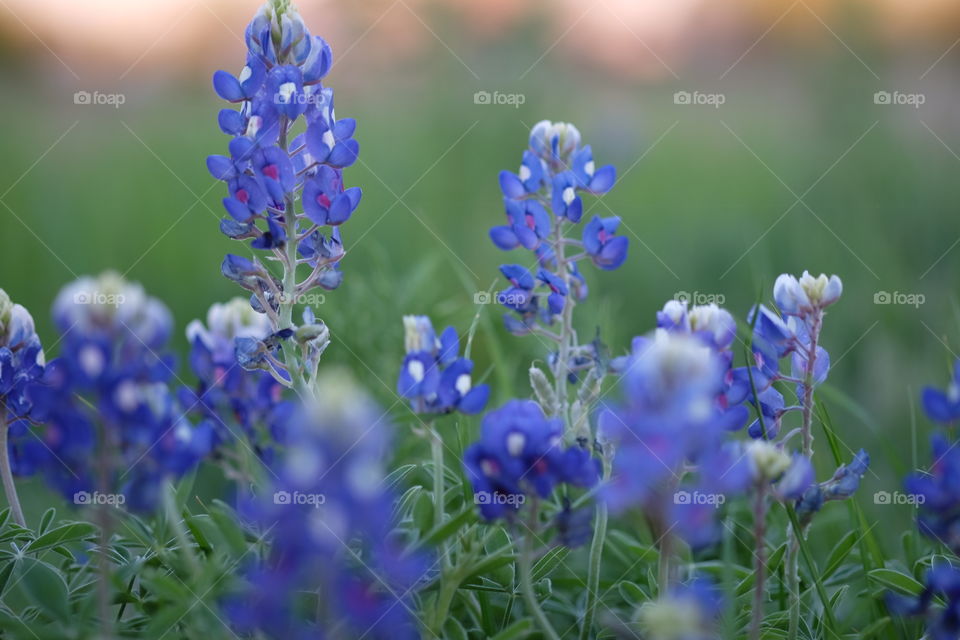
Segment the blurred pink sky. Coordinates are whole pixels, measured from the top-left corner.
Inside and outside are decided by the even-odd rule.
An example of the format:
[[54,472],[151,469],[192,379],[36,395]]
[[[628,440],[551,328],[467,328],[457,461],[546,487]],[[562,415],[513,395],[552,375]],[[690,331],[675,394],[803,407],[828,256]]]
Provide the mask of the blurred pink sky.
[[[463,36],[484,44],[527,20],[542,23],[536,47],[547,55],[567,56],[618,73],[643,77],[661,76],[680,66],[702,41],[733,42],[742,49],[769,30],[771,39],[792,31],[818,38],[830,37],[823,24],[830,24],[843,9],[866,7],[874,14],[865,26],[896,44],[926,44],[942,51],[960,36],[960,4],[953,0],[869,0],[858,4],[845,0],[513,0],[304,0],[297,4],[314,31],[328,39],[339,56],[360,54],[393,65],[425,49],[442,45],[456,55]],[[7,46],[59,62],[60,70],[74,75],[103,74],[124,78],[135,71],[200,72],[194,61],[204,58],[203,73],[213,64],[232,65],[245,24],[262,0],[0,0],[0,25]],[[450,34],[451,16],[455,27]]]

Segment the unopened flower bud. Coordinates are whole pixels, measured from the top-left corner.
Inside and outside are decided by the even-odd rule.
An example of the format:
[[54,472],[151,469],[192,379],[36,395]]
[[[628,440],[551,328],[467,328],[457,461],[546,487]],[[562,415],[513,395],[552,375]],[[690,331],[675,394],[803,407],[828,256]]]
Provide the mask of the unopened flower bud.
[[436,348],[436,335],[429,318],[425,316],[408,315],[403,317],[403,321],[405,333],[405,348],[407,353],[422,351],[433,353]]
[[790,468],[791,458],[778,447],[765,440],[754,440],[748,444],[746,453],[752,465],[755,477],[759,480],[771,481],[779,477]]
[[538,402],[541,406],[546,414],[550,416],[556,415],[559,409],[556,395],[546,375],[542,370],[535,366],[531,366],[529,370],[530,383]]

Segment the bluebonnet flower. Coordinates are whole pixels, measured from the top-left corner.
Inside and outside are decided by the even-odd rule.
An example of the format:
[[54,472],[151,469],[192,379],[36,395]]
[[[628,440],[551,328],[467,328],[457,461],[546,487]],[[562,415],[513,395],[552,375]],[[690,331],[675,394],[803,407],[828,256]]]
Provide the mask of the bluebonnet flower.
[[389,431],[383,423],[381,411],[365,393],[356,388],[343,372],[321,376],[317,384],[323,404],[307,403],[287,419],[288,446],[284,457],[275,468],[278,477],[269,490],[245,503],[240,512],[270,540],[270,550],[265,559],[248,566],[244,574],[247,585],[232,596],[225,606],[235,626],[242,631],[260,630],[268,637],[286,640],[323,637],[418,638],[408,593],[427,569],[422,556],[401,554],[403,550],[392,530],[393,497],[385,487],[383,465]]
[[689,310],[686,300],[671,300],[666,303],[661,311],[657,312],[657,327],[670,332],[693,335],[716,354],[724,369],[723,383],[715,401],[724,414],[726,429],[737,429],[742,427],[746,420],[749,412],[743,404],[750,390],[749,381],[738,375],[733,366],[734,355],[731,346],[736,336],[736,322],[731,314],[713,303],[706,305],[698,305]]
[[[500,270],[513,286],[499,297],[499,301],[512,312],[503,317],[509,332],[519,335],[538,332],[541,328],[554,324],[559,316],[572,311],[573,304],[587,296],[587,287],[577,265],[580,260],[588,258],[602,270],[617,269],[626,259],[628,239],[614,235],[620,219],[593,217],[583,230],[581,240],[566,237],[570,226],[579,223],[583,214],[582,192],[601,195],[612,189],[617,173],[613,165],[596,169],[590,145],[580,147],[580,132],[571,124],[543,121],[534,126],[518,173],[502,171],[499,178],[508,224],[491,228],[490,235],[493,243],[503,251],[522,247],[533,252],[539,266],[535,278],[524,266],[504,265]],[[569,318],[564,318],[561,338],[571,332]],[[581,249],[574,255],[568,253],[567,247]],[[547,289],[543,297],[537,290],[541,285]]]
[[173,325],[169,311],[161,302],[147,296],[139,285],[127,283],[116,273],[106,273],[96,278],[84,277],[62,289],[54,304],[54,321],[61,333],[62,355],[47,365],[42,380],[30,386],[27,392],[33,404],[31,418],[43,424],[36,437],[20,432],[13,443],[15,469],[23,474],[42,471],[52,485],[69,497],[81,491],[121,491],[131,509],[147,510],[156,506],[162,479],[180,477],[211,451],[214,429],[207,420],[194,427],[187,421],[168,385],[175,365],[165,348]]
[[45,359],[40,340],[36,333],[32,316],[22,305],[12,303],[5,291],[0,288],[0,413],[0,420],[5,424],[28,416],[31,406],[29,399],[25,393],[27,386],[43,375]]
[[950,424],[960,419],[960,358],[954,364],[953,378],[944,391],[931,387],[924,388],[922,395],[923,408],[929,418],[939,423]]
[[960,450],[943,436],[937,433],[932,439],[931,446],[933,463],[927,473],[916,472],[908,476],[905,481],[905,487],[908,493],[917,496],[919,505],[918,518],[918,525],[921,532],[949,547],[956,553],[960,551]]
[[706,578],[695,578],[687,583],[674,586],[657,600],[645,603],[638,609],[636,618],[644,638],[651,640],[711,640],[718,637],[718,625],[723,608],[723,599],[719,590]]
[[[951,564],[942,563],[928,570],[923,591],[916,597],[909,597],[891,593],[886,593],[886,602],[891,613],[907,616],[923,616],[927,619],[926,636],[931,640],[955,640],[960,634],[960,569]],[[934,608],[935,599],[945,602],[944,608]]]
[[267,316],[255,312],[247,301],[241,298],[235,298],[224,304],[216,303],[207,312],[206,323],[195,319],[187,326],[186,335],[190,344],[189,365],[198,380],[197,388],[181,388],[179,394],[181,405],[210,420],[215,427],[218,444],[232,441],[239,437],[247,438],[258,455],[267,456],[271,453],[271,441],[279,440],[280,434],[273,430],[267,440],[261,437],[263,430],[274,428],[274,413],[283,412],[283,387],[274,377],[263,371],[251,371],[241,367],[236,357],[237,341],[247,340],[262,341],[271,336],[272,330]]
[[614,235],[620,223],[619,217],[601,218],[595,215],[584,227],[582,241],[584,249],[596,266],[605,270],[614,270],[620,267],[626,258],[629,241],[626,237]]
[[404,316],[406,355],[401,366],[397,386],[398,393],[409,400],[412,408],[418,413],[448,413],[456,410],[466,414],[474,414],[484,410],[489,396],[489,388],[487,384],[474,385],[472,380],[473,360],[460,357],[460,340],[455,328],[447,327],[438,338],[427,316]]
[[[356,162],[360,146],[353,138],[357,123],[351,119],[335,119],[333,90],[321,85],[333,62],[330,48],[322,38],[310,34],[296,10],[287,2],[264,5],[249,24],[245,33],[247,63],[237,78],[224,70],[214,73],[213,85],[219,96],[240,108],[221,111],[218,119],[222,130],[231,136],[228,156],[214,155],[206,160],[212,177],[227,182],[229,194],[223,203],[229,217],[221,221],[221,231],[231,238],[250,241],[251,249],[268,252],[268,259],[276,259],[284,269],[283,277],[275,277],[259,260],[227,255],[222,272],[251,292],[253,309],[268,316],[275,334],[293,328],[292,309],[298,299],[317,286],[333,290],[343,281],[339,263],[345,253],[339,228],[356,211],[361,199],[361,189],[344,186],[343,169]],[[271,349],[249,342],[244,345],[248,363],[258,366],[271,356]],[[295,276],[303,264],[312,270],[302,281]],[[301,121],[306,127],[298,136],[292,133]],[[289,373],[280,372],[278,378],[293,383]]]
[[679,490],[693,495],[700,487],[679,485],[686,463],[701,462],[708,469],[718,469],[717,478],[700,478],[713,495],[724,490],[724,471],[730,466],[719,461],[708,461],[713,455],[727,459],[729,452],[722,447],[725,431],[723,411],[716,401],[724,382],[724,363],[714,350],[692,335],[660,329],[650,337],[637,337],[622,376],[621,389],[623,398],[620,404],[604,407],[599,416],[599,437],[616,445],[612,480],[603,490],[603,496],[614,511],[621,511],[630,507],[642,507],[661,534],[675,529],[693,545],[705,544],[711,537],[714,505],[676,499]]
[[464,466],[482,516],[488,520],[513,516],[529,497],[547,498],[558,484],[565,483],[580,487],[591,487],[599,480],[599,463],[588,450],[579,446],[563,447],[562,420],[546,418],[539,404],[526,400],[511,400],[501,407],[486,414],[482,420],[480,440],[467,448],[464,453]]
[[[788,274],[781,274],[774,284],[774,299],[782,316],[762,305],[752,310],[749,319],[753,329],[752,347],[754,362],[749,371],[743,369],[734,373],[742,383],[751,377],[757,395],[750,394],[750,401],[758,405],[765,420],[761,426],[759,418],[750,427],[749,432],[752,437],[774,438],[779,432],[783,416],[792,411],[812,412],[813,389],[825,381],[830,367],[829,353],[818,343],[826,307],[837,301],[842,293],[842,283],[837,276],[811,276],[806,270],[799,280]],[[772,385],[779,380],[794,383],[799,404],[787,406],[780,392]],[[781,373],[780,360],[790,356],[790,373]],[[809,431],[803,433],[806,450],[811,440]]]
[[859,487],[862,477],[869,468],[870,457],[865,450],[861,449],[854,456],[850,463],[840,466],[828,480],[808,486],[798,499],[796,503],[797,515],[801,522],[805,522],[828,501],[847,499],[853,495]]

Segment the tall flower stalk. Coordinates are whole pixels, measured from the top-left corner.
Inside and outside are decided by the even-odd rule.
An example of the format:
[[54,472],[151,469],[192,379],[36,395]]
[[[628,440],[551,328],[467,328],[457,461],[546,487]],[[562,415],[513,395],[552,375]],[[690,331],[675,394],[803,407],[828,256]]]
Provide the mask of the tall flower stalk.
[[212,82],[219,96],[240,108],[221,110],[218,120],[222,131],[231,136],[229,156],[211,155],[206,162],[212,176],[227,183],[229,194],[222,202],[229,216],[221,221],[221,232],[235,240],[250,240],[250,248],[263,253],[266,260],[279,264],[279,275],[258,259],[228,254],[221,268],[225,276],[251,292],[251,306],[268,317],[274,332],[265,339],[246,338],[237,342],[237,357],[243,368],[266,370],[280,383],[297,391],[303,398],[313,398],[319,358],[330,338],[322,322],[317,322],[308,306],[299,325],[294,316],[295,307],[310,300],[310,292],[317,288],[334,289],[343,281],[338,264],[345,254],[340,229],[360,204],[361,189],[344,187],[342,170],[356,162],[360,145],[352,138],[357,124],[351,119],[335,119],[333,90],[321,85],[332,64],[332,53],[324,39],[310,34],[294,7],[286,0],[273,0],[261,9],[246,29],[247,61],[238,77],[219,70]]
[[[596,168],[591,147],[581,145],[580,132],[571,124],[542,121],[533,128],[518,172],[502,171],[499,178],[508,224],[491,228],[489,237],[502,251],[522,247],[535,253],[536,272],[518,264],[503,265],[500,270],[513,286],[498,295],[498,301],[512,312],[503,317],[508,330],[517,335],[535,334],[554,342],[555,350],[549,355],[552,385],[538,368],[531,369],[531,382],[541,407],[548,415],[560,418],[565,440],[590,452],[595,441],[588,420],[599,389],[599,381],[607,374],[606,363],[601,361],[597,343],[581,346],[574,325],[574,307],[587,296],[587,286],[577,264],[587,258],[604,271],[618,268],[627,257],[628,239],[614,235],[620,219],[594,217],[584,226],[580,240],[567,235],[583,218],[582,194],[603,195],[614,186],[617,172],[612,165]],[[581,630],[582,638],[592,633],[607,517],[606,506],[598,506],[588,569],[587,606]],[[569,400],[569,386],[577,381],[583,385],[576,401]],[[544,616],[537,616],[546,635],[551,636]]]
[[14,470],[11,460],[12,453],[9,443],[11,429],[18,428],[21,432],[26,428],[32,404],[27,393],[28,386],[43,375],[45,359],[39,338],[36,333],[32,316],[23,306],[13,303],[4,290],[0,289],[0,476],[12,518],[18,525],[25,527],[26,523],[13,478]]

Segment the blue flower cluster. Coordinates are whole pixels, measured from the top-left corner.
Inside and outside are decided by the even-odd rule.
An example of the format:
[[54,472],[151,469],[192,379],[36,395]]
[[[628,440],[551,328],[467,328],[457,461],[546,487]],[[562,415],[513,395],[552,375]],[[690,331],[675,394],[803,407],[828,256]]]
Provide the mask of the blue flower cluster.
[[[283,387],[275,378],[264,371],[249,371],[240,366],[236,356],[236,342],[246,340],[261,342],[268,338],[272,331],[268,318],[254,311],[244,298],[235,298],[224,304],[216,303],[208,311],[205,324],[199,320],[191,321],[185,333],[190,344],[189,365],[199,382],[195,388],[182,387],[179,392],[181,406],[190,409],[214,424],[217,444],[231,442],[240,437],[246,438],[259,456],[269,459],[273,456],[272,443],[283,439],[275,415],[284,413]],[[263,433],[264,428],[270,429],[269,433]]]
[[858,489],[863,476],[869,468],[870,457],[865,450],[860,449],[853,457],[850,463],[840,466],[828,480],[808,486],[796,502],[796,509],[798,517],[803,522],[807,520],[828,501],[846,499],[852,496]]
[[736,337],[737,327],[736,322],[731,314],[714,303],[696,306],[689,310],[687,301],[671,300],[657,314],[657,328],[672,332],[693,335],[714,352],[722,366],[724,372],[722,385],[716,401],[724,416],[723,421],[725,428],[732,430],[742,428],[748,417],[750,411],[743,404],[751,392],[748,376],[743,375],[744,369],[733,367],[734,354],[732,348],[732,343]]
[[[246,28],[247,62],[238,77],[221,70],[214,75],[213,84],[218,96],[240,107],[219,112],[220,129],[232,137],[228,156],[211,155],[206,162],[212,175],[228,184],[229,196],[222,201],[229,216],[220,223],[224,234],[238,240],[251,239],[251,248],[270,252],[284,267],[284,278],[277,278],[258,260],[228,254],[222,269],[224,274],[252,293],[252,307],[270,317],[275,330],[290,328],[292,319],[279,308],[289,307],[315,287],[335,289],[343,278],[338,266],[344,252],[339,228],[359,206],[361,189],[344,187],[343,170],[357,160],[360,145],[353,139],[355,120],[335,118],[333,90],[321,85],[333,62],[330,47],[321,37],[311,35],[290,3],[274,3],[264,6]],[[310,274],[298,282],[295,275],[302,264],[310,267]],[[301,118],[306,131],[290,137]],[[303,211],[295,211],[298,199]]]
[[[616,179],[616,169],[612,166],[596,168],[590,145],[581,146],[580,132],[571,124],[542,121],[534,127],[518,173],[501,171],[500,180],[508,224],[491,228],[490,237],[496,246],[506,251],[521,247],[534,252],[538,267],[535,272],[521,265],[513,264],[501,266],[501,271],[512,287],[498,296],[499,302],[512,312],[504,316],[507,329],[519,336],[554,323],[556,317],[587,295],[587,287],[577,265],[581,259],[588,258],[601,269],[610,270],[618,268],[626,258],[629,239],[615,234],[620,222],[617,217],[603,218],[595,216],[586,223],[580,240],[566,237],[569,227],[580,222],[583,215],[582,193],[602,195],[611,189]],[[567,253],[568,246],[580,251],[573,255]]]
[[[659,329],[652,336],[635,338],[631,355],[622,366],[621,390],[623,398],[619,404],[606,403],[598,418],[598,438],[615,446],[614,475],[601,494],[614,511],[641,506],[660,535],[672,530],[695,547],[712,542],[716,535],[712,522],[718,499],[693,500],[693,496],[716,496],[735,487],[737,475],[727,471],[741,457],[724,446],[726,413],[717,400],[724,388],[725,364],[722,357],[699,337],[688,333]],[[688,461],[699,462],[704,473],[694,483],[683,478]]]
[[12,433],[14,472],[27,475],[41,469],[52,485],[71,499],[78,492],[122,492],[126,505],[135,510],[150,510],[158,502],[161,479],[178,477],[197,464],[211,450],[215,431],[208,420],[195,427],[188,422],[169,387],[175,364],[165,349],[172,330],[172,317],[164,304],[147,296],[139,285],[128,283],[115,273],[106,273],[96,278],[84,277],[62,289],[53,306],[54,321],[61,334],[62,355],[47,365],[42,379],[26,390],[33,405],[30,418],[42,424],[37,433]]
[[[806,270],[799,279],[788,274],[781,274],[774,284],[774,299],[781,316],[763,305],[751,311],[750,320],[753,327],[752,348],[756,366],[739,374],[742,383],[748,376],[758,395],[750,400],[758,405],[762,416],[749,427],[750,437],[772,439],[779,433],[783,416],[792,411],[811,410],[813,389],[826,380],[830,364],[829,353],[818,343],[826,307],[837,301],[842,293],[842,283],[836,275],[812,277]],[[795,384],[799,405],[786,406],[783,396],[773,384],[780,380]],[[780,361],[790,355],[790,374],[783,374],[780,369]]]
[[[904,487],[918,505],[917,524],[921,533],[952,551],[954,555],[960,554],[960,448],[944,433],[935,433],[931,443],[931,466],[924,472],[914,472],[905,479]],[[960,636],[960,566],[953,561],[934,565],[927,573],[923,591],[915,598],[887,593],[887,603],[892,613],[908,616],[924,616],[927,621],[927,635],[933,640],[952,640]],[[954,363],[954,376],[944,391],[930,387],[924,389],[922,395],[923,406],[927,417],[944,427],[952,426],[960,415],[958,407],[958,383],[960,379],[960,358]],[[943,608],[934,608],[936,601],[946,603]]]
[[[731,314],[714,304],[688,308],[686,301],[670,300],[657,315],[657,330],[649,336],[634,338],[631,355],[613,359],[611,368],[621,375],[622,402],[606,405],[599,415],[599,439],[615,444],[614,475],[603,491],[604,498],[615,511],[641,506],[658,532],[673,531],[694,548],[712,543],[718,532],[714,522],[715,508],[730,496],[748,491],[762,483],[770,485],[773,497],[795,504],[801,519],[809,519],[826,501],[844,499],[853,494],[869,464],[869,457],[863,450],[825,482],[816,483],[809,455],[786,453],[786,441],[766,443],[778,433],[784,413],[812,406],[812,388],[826,377],[830,356],[817,344],[825,308],[840,296],[841,286],[837,276],[814,278],[806,274],[799,280],[785,274],[778,278],[774,293],[778,308],[789,318],[785,320],[762,305],[755,312],[753,351],[755,363],[735,368],[732,347],[738,329]],[[727,441],[729,431],[741,428],[748,418],[747,402],[757,405],[765,417],[755,419],[748,432],[757,442],[749,443]],[[782,395],[773,385],[778,379],[796,383],[798,406],[785,408]],[[792,354],[792,374],[780,374],[779,359]]]
[[558,484],[565,483],[578,487],[592,487],[599,480],[599,464],[588,449],[576,445],[563,447],[563,424],[561,420],[546,418],[539,404],[526,400],[511,400],[501,407],[486,414],[481,425],[480,440],[467,448],[464,453],[464,466],[482,516],[488,520],[513,517],[529,497],[547,498]]
[[472,379],[473,361],[460,356],[460,339],[455,327],[448,327],[437,337],[429,318],[425,316],[404,316],[406,356],[403,361],[397,383],[398,394],[410,401],[411,407],[415,412],[423,414],[441,414],[457,411],[466,414],[476,414],[483,410],[489,397],[489,388],[487,384],[473,385]]
[[0,288],[0,423],[0,428],[6,428],[4,425],[28,416],[32,406],[26,393],[28,386],[43,375],[45,360],[40,340],[36,333],[33,320],[29,312],[21,305],[12,303],[7,293]]
[[403,555],[400,541],[391,536],[393,496],[385,490],[382,464],[390,432],[377,405],[341,374],[324,375],[317,383],[325,403],[315,406],[307,405],[291,413],[286,425],[289,448],[283,461],[275,470],[278,476],[271,489],[242,509],[272,542],[268,556],[247,569],[247,588],[227,605],[238,631],[261,630],[267,637],[288,640],[325,637],[333,628],[340,633],[331,637],[418,638],[409,592],[428,569],[424,558],[415,554]]

